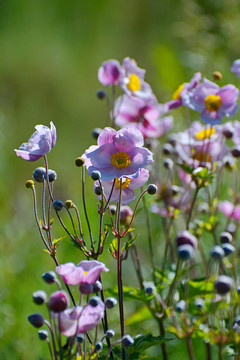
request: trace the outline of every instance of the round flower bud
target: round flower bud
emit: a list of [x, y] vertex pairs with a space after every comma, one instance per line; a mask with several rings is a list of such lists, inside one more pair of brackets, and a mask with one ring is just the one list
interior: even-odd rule
[[173, 148], [171, 144], [169, 143], [165, 143], [162, 148], [162, 149], [164, 155], [169, 155], [173, 153]]
[[84, 165], [85, 161], [82, 157], [79, 157], [75, 159], [75, 165], [78, 167], [82, 167]]
[[33, 173], [33, 177], [35, 181], [40, 183], [44, 181], [45, 173], [46, 173], [46, 169], [43, 167], [39, 167], [35, 169]]
[[153, 293], [155, 289], [155, 286], [153, 285], [149, 285], [145, 287], [145, 293], [148, 295], [154, 294]]
[[82, 283], [81, 285], [80, 283], [79, 289], [82, 294], [86, 294], [87, 295], [93, 293], [93, 285], [88, 283]]
[[94, 348], [94, 352], [97, 353], [101, 352], [103, 349], [103, 343], [100, 341], [96, 343]]
[[209, 205], [207, 203], [203, 202], [204, 203], [200, 203], [198, 207], [198, 211], [201, 213], [207, 213], [209, 210]]
[[38, 333], [39, 339], [42, 341], [44, 341], [48, 339], [48, 331], [46, 330], [39, 330]]
[[225, 254], [225, 256], [228, 256], [232, 254], [235, 250], [235, 248], [232, 244], [228, 243], [223, 243], [222, 246], [222, 248]]
[[220, 235], [220, 239], [221, 243], [231, 243], [232, 241], [232, 237], [231, 233], [227, 232], [222, 232]]
[[97, 171], [93, 171], [91, 174], [91, 176], [94, 181], [102, 179], [101, 178], [101, 173], [100, 172], [96, 170]]
[[93, 293], [96, 293], [102, 290], [102, 284], [98, 279], [93, 285]]
[[100, 186], [96, 186], [94, 190], [95, 194], [99, 196], [102, 194], [102, 190]]
[[157, 186], [154, 184], [149, 184], [147, 188], [147, 190], [148, 194], [152, 195], [156, 194], [157, 190]]
[[167, 169], [171, 170], [173, 169], [174, 163], [172, 159], [168, 158], [166, 158], [163, 163], [163, 166]]
[[134, 344], [134, 340], [128, 333], [126, 336], [125, 334], [122, 338], [121, 342], [124, 349]]
[[105, 333], [106, 337], [111, 338], [115, 336], [115, 334], [114, 330], [110, 329], [108, 331], [107, 329], [106, 335]]
[[169, 142], [172, 146], [174, 148], [178, 142], [177, 135], [175, 134], [171, 134], [168, 138], [168, 144]]
[[239, 326], [240, 324], [240, 315], [238, 315], [235, 319], [235, 324], [236, 322]]
[[39, 291], [35, 291], [32, 296], [33, 296], [33, 299], [34, 303], [38, 304], [39, 305], [43, 304], [47, 302], [47, 296], [46, 292], [42, 290], [37, 290]]
[[240, 295], [240, 286], [238, 286], [237, 289], [237, 294]]
[[236, 146], [231, 150], [231, 152], [232, 156], [236, 158], [240, 157], [240, 145]]
[[38, 328], [42, 327], [44, 323], [44, 319], [42, 315], [39, 313], [35, 313], [28, 316], [28, 320], [31, 324], [32, 325], [37, 328]]
[[229, 292], [233, 286], [233, 279], [225, 275], [220, 275], [217, 280], [218, 281], [215, 281], [214, 285], [216, 292], [220, 295], [225, 295]]
[[95, 139], [98, 139], [99, 136], [102, 131], [102, 129], [100, 128], [97, 128], [93, 129], [92, 133], [92, 137]]
[[116, 211], [116, 205], [110, 205], [109, 208], [111, 212], [112, 215], [115, 215]]
[[97, 98], [99, 98], [101, 100], [107, 97], [107, 95], [105, 91], [101, 89], [97, 91], [96, 94]]
[[187, 244], [186, 245], [182, 245], [178, 247], [177, 252], [178, 250], [178, 256], [181, 260], [186, 261], [193, 257], [194, 253], [194, 249], [191, 245]]
[[225, 128], [222, 133], [223, 133], [223, 134], [227, 139], [231, 139], [232, 138], [234, 134], [233, 129], [229, 128]]
[[227, 227], [227, 232], [231, 233], [233, 236], [236, 231], [236, 225], [234, 223], [230, 223]]
[[218, 71], [214, 71], [213, 73], [213, 77], [214, 81], [222, 80], [222, 74]]
[[58, 290], [50, 295], [49, 301], [48, 305], [50, 310], [54, 312], [61, 312], [65, 310], [69, 305], [70, 303], [68, 294], [63, 290]]
[[48, 272], [47, 272], [43, 274], [42, 275], [43, 280], [47, 283], [50, 284], [52, 284], [56, 282], [57, 278], [57, 277], [55, 273], [56, 272], [50, 271]]
[[181, 300], [175, 304], [175, 308], [174, 306], [176, 312], [181, 313], [186, 309], [186, 302], [183, 300]]
[[234, 169], [236, 164], [236, 160], [231, 156], [225, 156], [223, 159], [224, 166], [229, 170], [233, 170]]
[[73, 205], [73, 204], [72, 200], [66, 200], [65, 205], [69, 210]]
[[101, 300], [100, 297], [96, 296], [93, 296], [89, 301], [89, 305], [91, 305], [93, 307], [99, 306], [98, 305]]
[[205, 303], [203, 299], [201, 298], [196, 298], [194, 302], [194, 305], [200, 310], [204, 307], [204, 303]]
[[[56, 180], [57, 178], [57, 173], [53, 170], [49, 169], [48, 172], [48, 176], [49, 182], [52, 182]], [[46, 172], [45, 174], [45, 180], [46, 178]]]
[[27, 180], [25, 184], [26, 188], [33, 188], [34, 184], [34, 181], [30, 180]]
[[80, 334], [78, 335], [77, 335], [76, 339], [79, 344], [83, 343], [84, 339], [84, 334]]
[[107, 298], [105, 302], [105, 306], [109, 309], [112, 309], [115, 305], [116, 307], [117, 301], [114, 297], [110, 297], [108, 298]]
[[54, 209], [54, 210], [58, 212], [58, 211], [62, 210], [62, 209], [64, 206], [63, 202], [59, 200], [55, 200], [52, 204], [52, 205]]
[[177, 247], [181, 246], [182, 245], [186, 245], [186, 244], [190, 245], [195, 249], [196, 249], [198, 242], [197, 244], [197, 239], [193, 234], [186, 230], [184, 230], [178, 235], [176, 239]]
[[225, 254], [223, 250], [220, 246], [217, 245], [213, 247], [210, 251], [210, 256], [215, 260], [221, 260], [224, 256]]
[[172, 196], [175, 196], [179, 193], [180, 189], [177, 185], [172, 185], [171, 188], [171, 192]]

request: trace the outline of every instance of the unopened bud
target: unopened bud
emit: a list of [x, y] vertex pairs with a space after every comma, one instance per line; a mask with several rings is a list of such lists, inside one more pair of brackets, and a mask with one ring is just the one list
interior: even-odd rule
[[108, 309], [112, 309], [117, 303], [117, 301], [114, 297], [110, 297], [106, 299], [105, 304]]
[[42, 277], [45, 282], [49, 284], [52, 284], [56, 282], [57, 281], [57, 277], [55, 273], [56, 272], [50, 271], [48, 272], [44, 272], [46, 273], [42, 274]]
[[105, 91], [101, 89], [96, 92], [96, 96], [101, 100], [107, 97], [107, 95]]
[[33, 296], [33, 299], [34, 303], [38, 304], [39, 305], [43, 304], [47, 302], [47, 296], [46, 292], [42, 290], [37, 290], [39, 291], [35, 291], [32, 296]]
[[39, 330], [38, 333], [39, 339], [42, 341], [44, 341], [48, 339], [48, 331], [46, 330]]
[[38, 167], [38, 169], [37, 167], [33, 173], [33, 177], [35, 181], [40, 183], [44, 181], [44, 178], [46, 171], [44, 167]]
[[172, 159], [168, 158], [166, 158], [163, 163], [163, 166], [167, 169], [171, 170], [173, 169], [174, 163]]
[[152, 195], [156, 194], [157, 190], [157, 186], [154, 184], [149, 184], [147, 188], [147, 190], [148, 194]]
[[72, 200], [68, 200], [65, 202], [65, 206], [69, 209], [73, 207], [73, 203]]
[[222, 295], [226, 295], [230, 291], [233, 286], [233, 279], [228, 276], [222, 275], [220, 275], [217, 280], [214, 284], [215, 289], [218, 294]]
[[34, 181], [32, 180], [27, 180], [25, 186], [26, 184], [26, 188], [33, 188], [34, 184]]
[[121, 342], [124, 349], [134, 344], [134, 340], [128, 333], [126, 336], [125, 334], [122, 338]]
[[186, 302], [183, 300], [181, 300], [175, 304], [175, 311], [179, 313], [182, 313], [186, 308]]
[[222, 75], [221, 72], [217, 71], [214, 71], [213, 73], [213, 77], [214, 81], [218, 81], [222, 79]]
[[82, 167], [84, 165], [85, 161], [82, 157], [79, 157], [75, 159], [75, 165], [78, 167]]
[[96, 186], [94, 190], [95, 194], [99, 196], [102, 194], [102, 190], [100, 186]]
[[93, 129], [92, 133], [92, 137], [97, 140], [99, 136], [102, 131], [102, 129], [100, 128], [96, 128], [94, 129]]
[[106, 336], [106, 337], [111, 338], [114, 336], [115, 336], [115, 334], [114, 330], [110, 329], [108, 331], [107, 329]]
[[186, 261], [193, 257], [194, 255], [194, 249], [191, 245], [187, 244], [186, 245], [182, 245], [177, 248], [178, 256], [181, 260]]
[[101, 352], [103, 349], [103, 343], [100, 341], [96, 343], [94, 348], [94, 352], [97, 353]]
[[93, 285], [88, 283], [82, 283], [81, 285], [80, 283], [79, 289], [82, 294], [86, 294], [87, 295], [93, 293]]
[[61, 210], [64, 206], [63, 202], [59, 200], [55, 200], [52, 204], [55, 211], [57, 211], [57, 212]]
[[[52, 182], [56, 180], [57, 178], [57, 173], [53, 170], [49, 169], [48, 172], [48, 176], [49, 182]], [[45, 180], [46, 178], [46, 172], [45, 174]]]
[[98, 279], [93, 285], [93, 293], [96, 293], [102, 290], [102, 284]]
[[61, 312], [65, 310], [69, 305], [70, 303], [68, 294], [63, 290], [58, 290], [51, 294], [50, 296], [48, 305], [50, 310], [54, 312]]
[[222, 232], [220, 235], [220, 239], [221, 243], [231, 243], [232, 241], [232, 237], [231, 233], [227, 232]]
[[102, 179], [101, 178], [101, 173], [100, 172], [96, 170], [97, 171], [93, 171], [91, 174], [92, 179], [95, 181]]
[[164, 155], [169, 155], [173, 153], [173, 148], [171, 144], [170, 143], [166, 143], [165, 145], [164, 143], [162, 150]]
[[93, 307], [99, 306], [97, 305], [99, 304], [101, 300], [99, 296], [93, 296], [89, 301], [89, 305], [91, 305]]
[[237, 158], [240, 157], [240, 145], [236, 146], [236, 147], [232, 149], [231, 153], [233, 157]]
[[42, 315], [39, 313], [35, 313], [28, 316], [28, 320], [31, 324], [32, 325], [37, 328], [38, 328], [42, 327], [44, 323], [44, 319]]

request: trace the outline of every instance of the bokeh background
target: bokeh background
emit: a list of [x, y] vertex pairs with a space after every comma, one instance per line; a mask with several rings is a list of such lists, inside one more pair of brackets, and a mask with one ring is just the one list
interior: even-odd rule
[[[74, 159], [93, 143], [91, 132], [93, 128], [104, 126], [106, 113], [105, 105], [96, 98], [96, 90], [101, 87], [97, 79], [98, 68], [105, 59], [115, 58], [120, 61], [127, 56], [135, 58], [139, 66], [147, 69], [146, 79], [151, 85], [160, 103], [169, 100], [179, 84], [190, 79], [194, 72], [200, 71], [210, 79], [215, 69], [224, 73], [223, 84], [237, 80], [230, 71], [231, 62], [240, 56], [240, 4], [238, 0], [170, 0], [166, 1], [146, 0], [115, 1], [111, 0], [78, 0], [74, 1], [58, 0], [0, 0], [0, 201], [0, 356], [1, 360], [29, 359], [47, 359], [45, 344], [38, 340], [37, 333], [26, 320], [29, 314], [38, 310], [31, 300], [32, 292], [41, 288], [50, 291], [40, 278], [43, 272], [54, 269], [53, 263], [43, 251], [33, 217], [31, 192], [25, 188], [25, 181], [30, 178], [36, 166], [43, 166], [41, 159], [36, 163], [28, 163], [17, 157], [12, 149], [20, 146], [33, 133], [35, 124], [49, 124], [52, 120], [57, 127], [58, 135], [57, 145], [48, 156], [50, 168], [57, 170], [58, 176], [54, 195], [61, 200], [72, 199], [80, 204], [80, 174], [74, 163]], [[78, 261], [82, 258], [67, 240], [60, 248], [60, 261]], [[179, 340], [170, 345], [171, 360], [185, 358], [186, 350], [184, 346], [179, 350]], [[141, 322], [129, 330], [134, 335], [146, 328], [158, 335], [153, 324]], [[90, 216], [95, 214], [96, 202], [91, 194], [92, 184], [89, 180], [88, 191]], [[114, 270], [105, 276], [108, 286], [115, 285], [116, 281]], [[175, 113], [175, 123], [177, 128], [182, 121], [181, 111]], [[161, 358], [156, 349], [150, 356], [153, 360]], [[156, 251], [160, 251], [156, 242]], [[110, 259], [108, 265], [114, 264]], [[135, 278], [129, 280], [134, 284]], [[199, 357], [202, 350], [199, 346]]]

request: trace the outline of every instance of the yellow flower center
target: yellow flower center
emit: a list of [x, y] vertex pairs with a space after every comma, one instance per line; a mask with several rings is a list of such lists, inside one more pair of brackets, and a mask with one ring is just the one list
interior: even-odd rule
[[195, 135], [196, 139], [200, 140], [209, 139], [211, 135], [212, 135], [217, 131], [213, 128], [208, 128], [210, 129], [205, 129], [196, 133]]
[[123, 152], [119, 152], [112, 154], [112, 155], [110, 159], [111, 163], [111, 164], [117, 168], [125, 168], [129, 166], [131, 162], [130, 157], [127, 153]]
[[141, 89], [141, 83], [139, 77], [135, 74], [131, 74], [131, 76], [129, 78], [129, 83], [127, 85], [130, 91], [136, 91]]
[[85, 277], [88, 273], [88, 271], [84, 271], [84, 275]]
[[[129, 185], [131, 181], [131, 179], [125, 178], [127, 179], [122, 180], [122, 189], [124, 189], [128, 188]], [[115, 184], [116, 188], [120, 188], [120, 180], [117, 178], [116, 177]]]
[[215, 111], [219, 109], [222, 104], [222, 101], [220, 96], [216, 95], [209, 94], [205, 99], [205, 105], [207, 110], [211, 111]]
[[183, 90], [184, 86], [184, 84], [181, 84], [173, 94], [173, 100], [177, 100], [181, 98], [181, 91]]

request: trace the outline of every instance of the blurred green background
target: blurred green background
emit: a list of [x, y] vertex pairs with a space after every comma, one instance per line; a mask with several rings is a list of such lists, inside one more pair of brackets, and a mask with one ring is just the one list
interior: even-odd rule
[[[93, 143], [91, 128], [104, 126], [106, 110], [103, 103], [96, 98], [95, 93], [101, 87], [97, 79], [98, 68], [105, 59], [115, 58], [120, 61], [127, 56], [135, 58], [139, 66], [147, 69], [146, 80], [150, 83], [160, 102], [168, 101], [179, 84], [190, 79], [194, 72], [199, 71], [209, 78], [215, 69], [224, 73], [223, 83], [237, 81], [230, 71], [231, 62], [240, 56], [239, 42], [240, 4], [238, 0], [167, 0], [132, 0], [128, 1], [94, 0], [67, 1], [63, 0], [0, 0], [0, 200], [1, 221], [0, 262], [0, 360], [21, 359], [27, 360], [47, 358], [45, 345], [38, 340], [37, 333], [26, 320], [29, 314], [38, 310], [31, 300], [32, 292], [41, 288], [49, 290], [40, 277], [43, 272], [54, 268], [52, 261], [42, 251], [42, 246], [33, 217], [31, 192], [25, 188], [25, 181], [30, 178], [36, 166], [43, 166], [41, 159], [36, 163], [29, 163], [17, 158], [13, 150], [30, 137], [36, 124], [48, 125], [52, 120], [57, 127], [58, 135], [57, 145], [48, 156], [50, 168], [57, 170], [58, 178], [55, 189], [55, 197], [64, 200], [70, 198], [80, 204], [80, 172], [74, 165], [74, 159]], [[79, 254], [67, 241], [60, 250], [60, 261], [79, 261]], [[170, 345], [172, 360], [186, 357], [185, 344], [179, 352], [179, 340]], [[153, 324], [144, 323], [133, 329], [128, 329], [134, 336], [143, 329], [158, 333]], [[91, 192], [92, 184], [89, 180], [89, 212], [94, 217], [97, 205]], [[115, 273], [104, 276], [109, 286], [116, 282]], [[174, 118], [177, 125], [182, 118], [179, 111]], [[110, 258], [108, 265], [114, 264]], [[199, 346], [199, 358], [202, 351]]]

